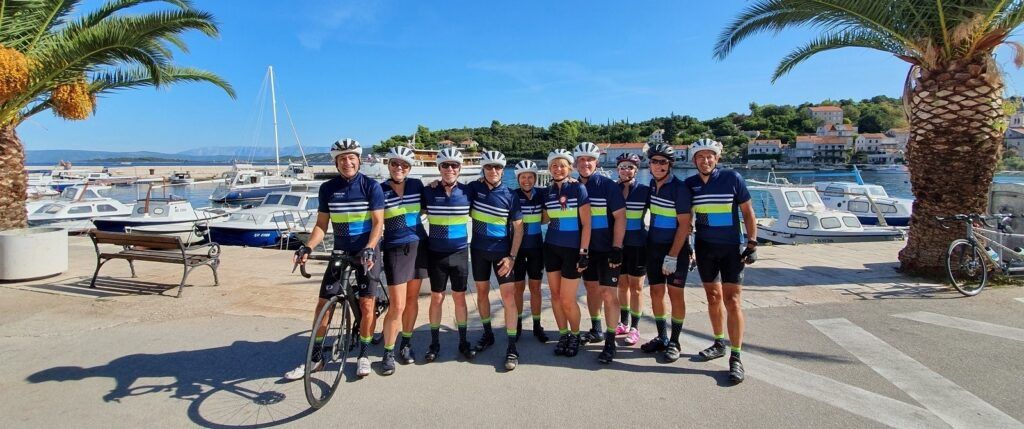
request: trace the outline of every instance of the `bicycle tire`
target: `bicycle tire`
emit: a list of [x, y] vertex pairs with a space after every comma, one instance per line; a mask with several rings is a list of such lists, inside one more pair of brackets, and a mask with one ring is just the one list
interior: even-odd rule
[[[350, 350], [348, 346], [352, 339], [352, 315], [349, 300], [336, 297], [331, 298], [323, 307], [314, 322], [307, 351], [304, 381], [305, 394], [309, 404], [313, 409], [318, 409], [327, 404], [336, 392], [341, 379], [349, 365], [348, 359]], [[323, 321], [327, 317], [327, 328], [322, 345], [318, 351], [316, 345], [316, 334]], [[313, 359], [315, 351], [320, 353], [320, 358], [324, 366], [317, 371], [313, 371], [314, 365]]]
[[947, 250], [946, 267], [950, 282], [959, 292], [966, 296], [974, 296], [980, 293], [987, 283], [988, 271], [988, 255], [984, 253], [980, 247], [965, 239], [957, 239], [952, 242]]

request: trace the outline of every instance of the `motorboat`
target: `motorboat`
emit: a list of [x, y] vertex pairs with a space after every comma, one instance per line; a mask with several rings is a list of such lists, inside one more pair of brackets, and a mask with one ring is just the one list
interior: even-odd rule
[[189, 201], [174, 195], [161, 198], [148, 198], [139, 200], [136, 204], [131, 216], [119, 218], [103, 219], [97, 219], [93, 222], [98, 230], [113, 232], [137, 232], [154, 233], [177, 236], [186, 244], [198, 243], [206, 238], [207, 227], [213, 222], [224, 220], [232, 210], [223, 208], [205, 208], [195, 209]]
[[[440, 174], [436, 160], [439, 150], [413, 149], [414, 155], [414, 162], [406, 176], [419, 179], [426, 183], [436, 179], [440, 179]], [[369, 177], [379, 181], [387, 180], [391, 176], [388, 167], [389, 157], [378, 157], [374, 155], [369, 155], [362, 160], [360, 167], [360, 172]], [[479, 164], [480, 157], [463, 153], [463, 166], [459, 173], [459, 180], [463, 182], [478, 179], [482, 172], [482, 168]]]
[[113, 185], [126, 185], [134, 183], [139, 178], [132, 176], [113, 175], [104, 169], [104, 171], [98, 172], [88, 172], [83, 179], [88, 183], [92, 184]]
[[59, 192], [69, 187], [74, 186], [82, 185], [86, 183], [84, 176], [80, 176], [72, 172], [70, 173], [66, 170], [61, 170], [56, 169], [52, 170], [46, 170], [28, 171], [27, 183], [29, 187], [46, 188], [50, 188]]
[[92, 229], [94, 220], [121, 218], [127, 218], [132, 212], [132, 207], [112, 198], [102, 196], [99, 191], [108, 188], [101, 186], [89, 186], [85, 185], [65, 188], [57, 199], [34, 201], [26, 203], [26, 209], [28, 213], [28, 222], [30, 226], [50, 226], [64, 228], [73, 233], [77, 233]]
[[230, 245], [256, 247], [267, 247], [284, 246], [294, 239], [298, 232], [305, 230], [305, 226], [312, 217], [314, 225], [319, 202], [318, 193], [309, 191], [269, 192], [258, 206], [239, 210], [231, 214], [225, 221], [214, 224], [209, 227], [209, 239], [222, 245]]
[[827, 243], [903, 240], [905, 237], [904, 230], [894, 227], [864, 226], [855, 215], [849, 212], [830, 209], [826, 207], [813, 186], [789, 185], [751, 185], [747, 187], [751, 193], [758, 193], [754, 201], [760, 201], [761, 211], [758, 215], [757, 224], [759, 240], [782, 244]]
[[171, 174], [170, 179], [170, 183], [176, 185], [185, 184], [189, 184], [194, 183], [194, 179], [191, 175], [189, 171], [181, 172], [176, 171]]
[[871, 225], [879, 225], [884, 219], [884, 224], [890, 226], [908, 226], [911, 215], [913, 203], [913, 199], [890, 197], [882, 186], [878, 185], [840, 181], [813, 182], [826, 207], [848, 211], [856, 215], [862, 224]]
[[61, 193], [49, 187], [43, 186], [29, 186], [26, 190], [26, 195], [29, 200], [36, 200], [38, 199], [56, 196]]

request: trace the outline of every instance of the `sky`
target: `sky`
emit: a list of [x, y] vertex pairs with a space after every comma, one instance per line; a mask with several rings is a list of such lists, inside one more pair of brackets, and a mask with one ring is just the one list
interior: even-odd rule
[[[98, 99], [96, 116], [84, 121], [66, 121], [46, 112], [35, 116], [17, 129], [26, 149], [145, 150], [170, 153], [209, 146], [273, 146], [268, 96], [260, 97], [268, 65], [275, 68], [281, 145], [294, 145], [296, 133], [304, 146], [326, 146], [340, 138], [353, 137], [368, 147], [395, 134], [411, 134], [419, 124], [434, 129], [487, 126], [493, 121], [544, 126], [569, 118], [597, 122], [623, 120], [638, 121], [674, 113], [707, 119], [735, 112], [747, 112], [749, 103], [790, 104], [831, 99], [900, 96], [908, 65], [888, 54], [851, 48], [819, 54], [773, 84], [769, 78], [781, 58], [817, 34], [804, 28], [754, 36], [738, 46], [723, 62], [714, 59], [711, 52], [721, 29], [750, 2], [741, 0], [612, 2], [608, 1], [520, 1], [514, 2], [375, 0], [216, 1], [197, 0], [194, 5], [215, 15], [222, 34], [216, 40], [193, 33], [185, 37], [191, 51], [175, 55], [175, 63], [210, 70], [229, 80], [239, 95], [234, 101], [213, 85], [195, 84], [121, 92]], [[1008, 49], [998, 51], [997, 60], [1007, 71], [1007, 95], [1020, 95], [1024, 85], [1024, 72], [1013, 68]], [[86, 0], [84, 10], [101, 3], [97, 0]], [[285, 112], [285, 105], [295, 126], [294, 133]], [[261, 103], [265, 120], [259, 124]]]

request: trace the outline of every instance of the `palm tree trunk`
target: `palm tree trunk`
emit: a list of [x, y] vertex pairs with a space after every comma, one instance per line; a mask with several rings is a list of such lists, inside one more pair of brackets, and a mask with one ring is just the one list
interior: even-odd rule
[[902, 270], [908, 273], [932, 277], [944, 276], [945, 253], [951, 241], [964, 236], [964, 228], [955, 226], [949, 230], [941, 228], [934, 217], [965, 213], [983, 213], [987, 212], [988, 194], [1002, 149], [1002, 131], [1005, 120], [1002, 107], [1003, 84], [1000, 71], [990, 57], [986, 56], [938, 70], [924, 70], [916, 67], [911, 72], [904, 98], [909, 110], [911, 132], [907, 154], [912, 188], [915, 199], [908, 242], [899, 255]]
[[27, 214], [25, 206], [27, 195], [27, 177], [25, 171], [25, 155], [23, 146], [16, 133], [14, 124], [0, 127], [0, 230], [5, 230], [17, 228], [23, 228], [27, 226]]

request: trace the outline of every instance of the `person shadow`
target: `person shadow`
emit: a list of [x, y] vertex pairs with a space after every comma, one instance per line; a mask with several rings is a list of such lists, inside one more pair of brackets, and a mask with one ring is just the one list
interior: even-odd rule
[[[130, 398], [156, 394], [167, 394], [172, 398], [189, 401], [188, 418], [197, 425], [208, 427], [237, 428], [258, 428], [274, 426], [294, 421], [315, 411], [307, 404], [302, 381], [287, 382], [280, 377], [295, 365], [307, 347], [308, 335], [307, 331], [294, 334], [277, 341], [236, 341], [227, 346], [157, 354], [133, 354], [117, 358], [106, 364], [92, 367], [62, 366], [46, 369], [27, 376], [27, 382], [34, 383], [82, 381], [91, 378], [107, 378], [115, 380], [115, 387], [101, 397], [107, 403], [120, 403]], [[167, 383], [146, 384], [151, 380], [173, 379]]]

